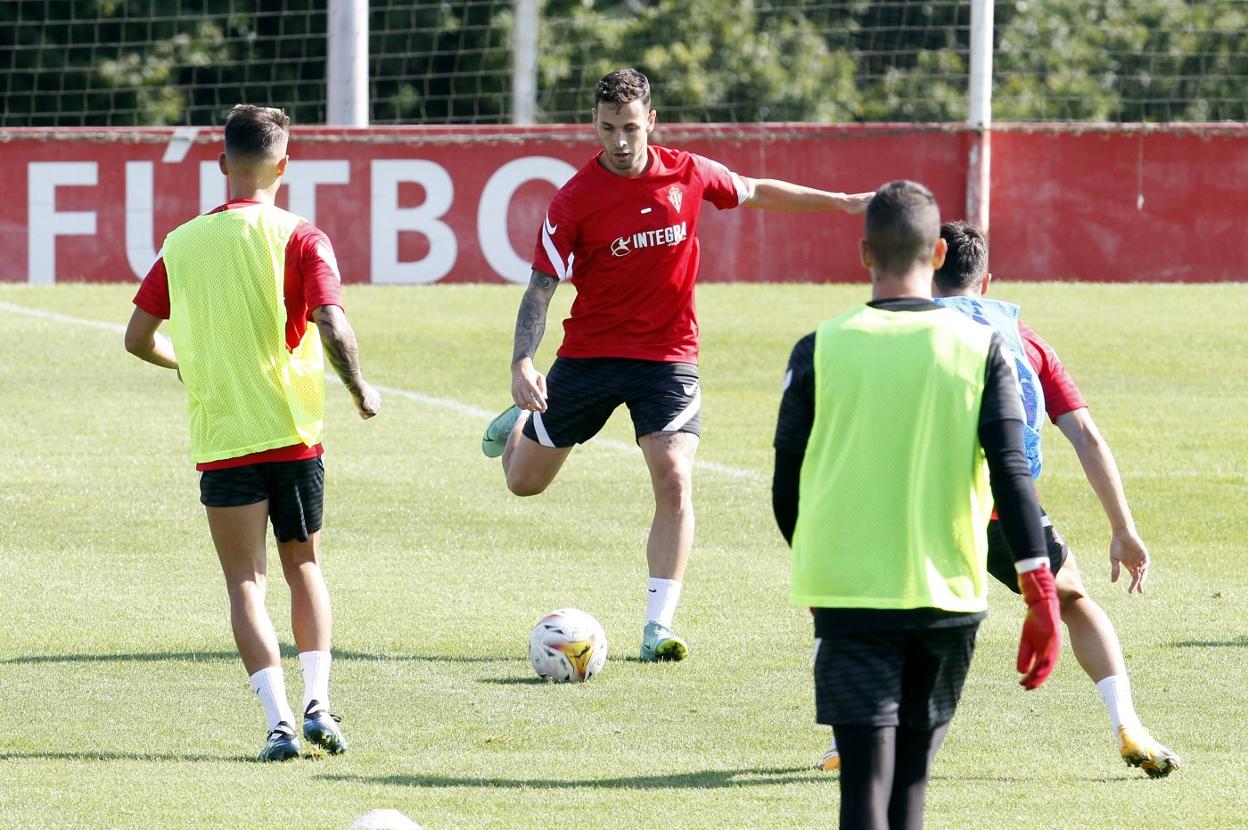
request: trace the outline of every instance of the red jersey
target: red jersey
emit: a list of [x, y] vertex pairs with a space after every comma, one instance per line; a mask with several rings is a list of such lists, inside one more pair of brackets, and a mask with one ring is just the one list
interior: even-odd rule
[[[297, 227], [288, 241], [285, 251], [284, 302], [287, 318], [285, 335], [288, 349], [293, 349], [303, 338], [314, 309], [326, 305], [343, 306], [338, 268], [331, 243], [324, 233], [309, 223], [304, 222]], [[158, 257], [142, 283], [133, 301], [138, 308], [161, 319], [170, 319], [170, 302], [167, 273], [162, 257]], [[289, 446], [218, 461], [198, 464], [196, 470], [222, 469], [259, 463], [300, 460], [319, 457], [324, 453], [320, 444], [310, 447], [303, 444]], [[211, 213], [256, 204], [255, 200], [237, 199], [215, 208]]]
[[1046, 412], [1053, 423], [1062, 415], [1087, 405], [1080, 391], [1049, 343], [1020, 321], [1017, 328], [1023, 341], [1027, 359], [1037, 373], [1044, 396]]
[[564, 320], [564, 340], [557, 354], [567, 358], [609, 357], [696, 363], [698, 356], [698, 328], [694, 304], [694, 286], [700, 259], [696, 229], [703, 199], [722, 209], [737, 207], [750, 195], [746, 181], [720, 164], [693, 153], [650, 145], [648, 166], [642, 176], [624, 177], [607, 171], [600, 162], [601, 152], [572, 177], [552, 199], [535, 248], [533, 268], [572, 282], [578, 290], [568, 319]]

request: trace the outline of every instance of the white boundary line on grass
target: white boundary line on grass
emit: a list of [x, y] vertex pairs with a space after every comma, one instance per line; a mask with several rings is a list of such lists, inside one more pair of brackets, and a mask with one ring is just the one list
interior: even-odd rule
[[0, 300], [0, 309], [28, 316], [79, 325], [92, 327], [123, 334], [127, 328], [123, 325], [65, 315], [57, 312], [31, 308], [10, 303]]
[[[384, 394], [403, 398], [432, 407], [448, 410], [473, 418], [490, 419], [498, 413], [452, 399], [437, 397], [414, 391], [376, 384], [377, 389]], [[88, 327], [124, 334], [126, 327], [118, 324], [67, 315], [56, 312], [22, 306], [0, 300], [0, 310], [47, 320]], [[757, 482], [765, 481], [764, 476], [755, 471], [710, 461], [697, 460], [695, 465], [699, 468], [733, 478]], [[609, 438], [594, 438], [591, 446], [623, 452], [639, 452], [637, 445]], [[329, 380], [338, 380], [332, 375], [326, 375]]]

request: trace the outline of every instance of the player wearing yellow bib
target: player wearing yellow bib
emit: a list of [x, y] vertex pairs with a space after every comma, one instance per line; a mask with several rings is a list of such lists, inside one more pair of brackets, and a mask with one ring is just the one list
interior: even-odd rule
[[[260, 760], [286, 760], [301, 751], [280, 665], [277, 635], [265, 608], [267, 523], [271, 520], [291, 600], [292, 627], [304, 676], [303, 731], [305, 738], [334, 755], [346, 750], [346, 742], [329, 707], [331, 607], [320, 565], [319, 533], [322, 520], [323, 476], [321, 438], [324, 414], [324, 354], [328, 356], [364, 419], [377, 414], [381, 400], [361, 374], [355, 336], [342, 308], [339, 274], [328, 237], [306, 221], [273, 205], [286, 168], [289, 118], [279, 109], [240, 105], [229, 111], [219, 166], [230, 182], [230, 202], [179, 227], [167, 236], [160, 256], [140, 287], [125, 338], [127, 350], [149, 363], [177, 370], [187, 389], [191, 455], [201, 473], [201, 498], [226, 581], [235, 640], [252, 686], [264, 707], [269, 733]], [[157, 332], [163, 319], [169, 319], [172, 343]]]
[[816, 640], [814, 673], [818, 722], [833, 726], [840, 751], [840, 828], [905, 830], [921, 829], [930, 766], [952, 719], [969, 666], [977, 629], [987, 610], [986, 526], [994, 497], [1028, 607], [1017, 663], [1025, 688], [1038, 688], [1053, 670], [1060, 648], [1058, 605], [1022, 437], [1022, 408], [999, 334], [931, 301], [932, 274], [945, 255], [936, 200], [921, 184], [897, 180], [879, 189], [868, 206], [860, 256], [872, 279], [872, 301], [822, 325], [796, 345], [790, 359], [776, 432], [773, 504], [778, 525], [793, 550], [791, 603], [813, 608]]

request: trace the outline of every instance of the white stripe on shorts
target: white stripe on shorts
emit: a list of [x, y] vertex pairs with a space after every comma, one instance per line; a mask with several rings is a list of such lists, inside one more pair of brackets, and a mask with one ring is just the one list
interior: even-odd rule
[[540, 444], [547, 447], [554, 448], [553, 442], [550, 438], [542, 419], [542, 413], [535, 411], [532, 416], [535, 431]]
[[697, 414], [700, 409], [701, 399], [700, 384], [693, 399], [687, 407], [671, 421], [660, 430], [662, 432], [677, 432], [693, 417]]

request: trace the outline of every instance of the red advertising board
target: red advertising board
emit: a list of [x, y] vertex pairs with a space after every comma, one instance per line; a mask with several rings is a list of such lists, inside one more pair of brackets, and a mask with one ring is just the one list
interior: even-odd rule
[[1248, 125], [1179, 125], [1085, 129], [1072, 126], [1014, 127], [992, 137], [992, 273], [1031, 279], [1075, 279], [1087, 281], [1211, 282], [1248, 281]]
[[[344, 281], [384, 283], [527, 281], [530, 259], [547, 202], [557, 187], [596, 151], [588, 125], [549, 127], [384, 127], [361, 130], [295, 128], [290, 149], [292, 161], [278, 202], [322, 227], [334, 242]], [[1248, 236], [1242, 230], [1248, 197], [1237, 185], [1248, 171], [1248, 128], [1074, 129], [1004, 128], [993, 134], [993, 274], [1018, 279], [1168, 280], [1244, 280], [1239, 264], [1248, 258]], [[168, 230], [225, 200], [225, 182], [215, 164], [221, 148], [219, 129], [0, 130], [0, 281], [38, 282], [137, 280], [148, 270]], [[964, 213], [969, 135], [963, 128], [935, 125], [767, 125], [665, 125], [654, 140], [702, 153], [747, 176], [777, 178], [831, 190], [866, 190], [895, 178], [915, 178], [932, 188], [948, 217]], [[718, 212], [712, 209], [702, 215], [704, 281], [841, 281], [862, 279], [856, 249], [862, 221], [842, 214], [780, 215], [746, 209]]]

